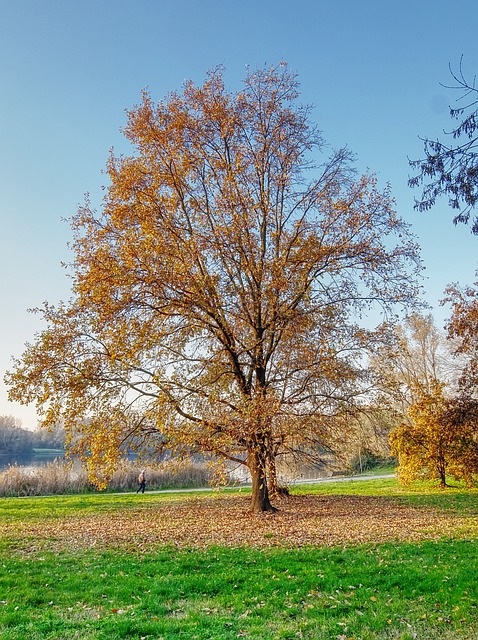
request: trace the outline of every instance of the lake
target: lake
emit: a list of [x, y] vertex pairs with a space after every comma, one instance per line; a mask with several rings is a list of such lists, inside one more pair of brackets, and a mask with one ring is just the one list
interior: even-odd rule
[[64, 458], [64, 452], [60, 450], [50, 450], [50, 449], [43, 452], [36, 452], [38, 453], [24, 455], [20, 454], [0, 454], [0, 472], [11, 466], [28, 467], [37, 467], [46, 466], [47, 464], [56, 460], [60, 460]]
[[[61, 461], [65, 459], [65, 452], [61, 450], [46, 449], [44, 450], [37, 450], [33, 455], [22, 455], [0, 454], [0, 472], [4, 471], [10, 466], [26, 467], [30, 468], [41, 467], [45, 466], [54, 461]], [[330, 476], [332, 475], [332, 470], [323, 464], [311, 465], [283, 465], [279, 463], [277, 469], [279, 481], [286, 484], [293, 483], [302, 480], [307, 480]], [[241, 483], [246, 482], [250, 482], [250, 475], [248, 470], [241, 465], [231, 465], [229, 468], [229, 474], [232, 479]], [[137, 454], [131, 454], [128, 459], [133, 460], [137, 458]]]

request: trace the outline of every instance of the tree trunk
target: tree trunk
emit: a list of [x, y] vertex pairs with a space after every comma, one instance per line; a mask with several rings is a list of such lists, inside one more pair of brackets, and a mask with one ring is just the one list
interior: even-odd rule
[[444, 489], [447, 487], [446, 478], [446, 464], [443, 455], [440, 455], [439, 460], [438, 469], [440, 481], [440, 488]]
[[273, 498], [277, 497], [279, 494], [279, 488], [278, 484], [276, 464], [274, 456], [269, 456], [268, 461], [267, 467], [268, 471], [268, 484], [269, 496]]
[[441, 468], [440, 468], [439, 472], [440, 482], [440, 488], [444, 489], [447, 487], [445, 470]]
[[269, 497], [273, 499], [282, 496], [289, 496], [289, 490], [287, 486], [279, 486], [278, 482], [276, 461], [275, 456], [269, 455], [267, 461], [267, 467], [268, 485]]
[[275, 512], [278, 510], [270, 503], [266, 472], [266, 455], [265, 451], [254, 448], [248, 452], [248, 464], [252, 479], [252, 489], [251, 508], [254, 513], [268, 512]]

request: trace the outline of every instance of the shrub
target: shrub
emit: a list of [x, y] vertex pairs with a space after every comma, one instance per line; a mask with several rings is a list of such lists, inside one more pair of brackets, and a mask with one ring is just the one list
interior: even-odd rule
[[385, 466], [391, 466], [395, 465], [397, 461], [395, 457], [385, 457], [376, 454], [366, 449], [359, 454], [353, 457], [349, 466], [351, 473], [356, 474]]

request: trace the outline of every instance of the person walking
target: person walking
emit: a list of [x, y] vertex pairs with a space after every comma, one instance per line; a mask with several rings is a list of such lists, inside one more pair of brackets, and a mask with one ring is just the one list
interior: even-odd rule
[[145, 476], [145, 472], [143, 469], [138, 476], [138, 481], [139, 485], [137, 490], [136, 493], [140, 493], [138, 492], [144, 493], [145, 489], [146, 481]]

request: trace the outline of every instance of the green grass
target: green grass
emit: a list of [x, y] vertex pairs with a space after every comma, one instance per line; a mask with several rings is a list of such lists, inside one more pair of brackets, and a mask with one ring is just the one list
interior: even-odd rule
[[86, 514], [101, 512], [107, 517], [108, 513], [129, 509], [137, 509], [139, 499], [142, 506], [150, 506], [162, 502], [174, 502], [186, 497], [200, 497], [205, 495], [203, 491], [193, 492], [178, 492], [149, 493], [139, 496], [134, 493], [104, 493], [52, 496], [42, 497], [0, 498], [0, 519], [4, 522], [20, 522], [36, 521], [44, 519], [57, 519], [71, 515]]
[[[445, 539], [402, 544], [373, 544], [342, 548], [253, 549], [233, 548], [180, 549], [170, 545], [139, 553], [133, 542], [129, 550], [99, 549], [47, 551], [33, 539], [30, 545], [0, 538], [0, 637], [4, 640], [160, 640], [248, 638], [258, 640], [351, 640], [478, 640], [478, 549], [474, 541]], [[111, 512], [137, 507], [138, 496], [101, 494], [47, 498], [11, 498], [0, 500], [0, 521], [16, 522], [20, 531], [28, 522], [84, 513], [102, 513], [106, 519]], [[458, 488], [444, 492], [423, 484], [405, 492], [394, 480], [382, 480], [327, 483], [296, 488], [304, 493], [382, 495], [413, 503], [418, 508], [430, 506], [459, 514], [477, 515], [476, 492]], [[141, 497], [146, 505], [166, 504], [183, 499], [180, 494], [150, 494]]]
[[283, 638], [336, 638], [342, 635], [366, 640], [391, 637], [406, 638], [417, 632], [419, 638], [445, 637], [452, 629], [455, 638], [469, 638], [470, 629], [476, 628], [478, 591], [474, 577], [478, 568], [478, 554], [474, 545], [462, 541], [393, 546], [385, 545], [343, 549], [256, 550], [242, 549], [177, 550], [170, 546], [145, 555], [113, 551], [31, 555], [4, 553], [2, 559], [0, 626], [3, 640], [70, 638], [118, 639], [123, 638], [257, 638], [263, 640]]
[[[478, 515], [478, 489], [467, 489], [459, 484], [444, 490], [425, 482], [416, 483], [409, 487], [402, 487], [394, 477], [385, 479], [363, 480], [356, 479], [338, 482], [327, 482], [295, 486], [290, 493], [300, 495], [309, 494], [332, 495], [355, 495], [385, 497], [390, 497], [400, 502], [420, 507], [429, 507], [456, 512], [463, 515]], [[101, 511], [105, 513], [138, 507], [138, 496], [134, 493], [93, 493], [42, 497], [0, 498], [0, 517], [3, 522], [39, 520], [43, 518], [53, 519], [80, 513], [94, 513]], [[209, 494], [201, 490], [183, 492], [179, 491], [148, 492], [141, 496], [141, 506], [153, 506], [159, 502], [176, 502], [186, 497], [199, 499]], [[239, 489], [221, 489], [220, 493], [247, 495], [251, 493], [249, 487]]]
[[390, 474], [395, 474], [397, 470], [396, 465], [388, 464], [384, 464], [382, 465], [378, 465], [371, 468], [363, 471], [361, 475], [370, 476], [374, 476]]
[[429, 507], [449, 511], [454, 511], [458, 514], [469, 516], [478, 515], [478, 488], [468, 489], [461, 483], [456, 482], [444, 490], [436, 486], [436, 484], [428, 481], [414, 483], [407, 487], [401, 486], [395, 478], [382, 478], [384, 479], [364, 480], [356, 479], [339, 482], [330, 482], [305, 485], [295, 488], [294, 493], [302, 494], [379, 496], [395, 498], [398, 502], [409, 504], [418, 507]]

